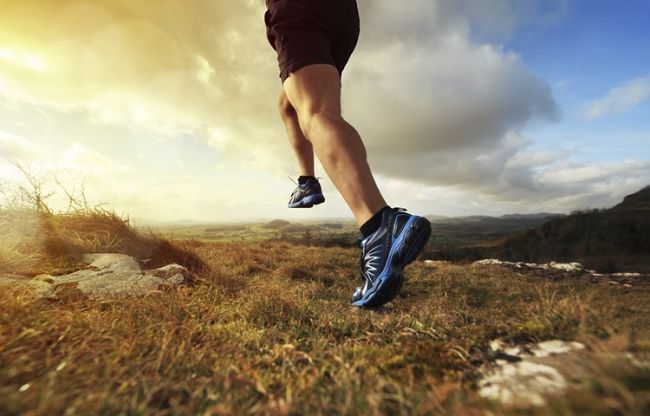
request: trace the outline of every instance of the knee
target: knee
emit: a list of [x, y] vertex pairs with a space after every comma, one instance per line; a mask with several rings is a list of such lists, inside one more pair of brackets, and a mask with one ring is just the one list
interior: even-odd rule
[[316, 131], [324, 129], [331, 131], [335, 130], [342, 120], [341, 115], [335, 112], [317, 110], [315, 111], [301, 111], [299, 115], [300, 123], [301, 126], [308, 137]]

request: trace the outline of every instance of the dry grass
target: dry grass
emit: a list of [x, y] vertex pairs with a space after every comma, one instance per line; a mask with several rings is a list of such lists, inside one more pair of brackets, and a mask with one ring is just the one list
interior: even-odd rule
[[[486, 361], [487, 342], [499, 336], [510, 340], [575, 339], [591, 345], [574, 391], [532, 414], [644, 414], [650, 405], [648, 372], [629, 365], [621, 354], [631, 350], [639, 357], [650, 352], [648, 286], [625, 288], [591, 283], [583, 279], [546, 280], [502, 268], [446, 265], [431, 269], [418, 262], [409, 268], [402, 295], [388, 307], [374, 312], [351, 308], [346, 301], [358, 280], [358, 254], [355, 249], [302, 247], [279, 243], [186, 243], [180, 252], [208, 265], [197, 284], [157, 293], [142, 298], [113, 301], [71, 299], [55, 302], [34, 299], [25, 293], [0, 289], [0, 414], [372, 414], [518, 414], [517, 409], [508, 409], [479, 398], [474, 390], [477, 366]], [[140, 242], [93, 236], [93, 230], [62, 218], [48, 222], [56, 230], [78, 230], [72, 241], [84, 247], [142, 250]], [[34, 272], [40, 257], [24, 267]], [[128, 233], [117, 226], [113, 232]]]
[[97, 209], [54, 215], [50, 213], [26, 209], [11, 211], [0, 211], [0, 273], [32, 276], [42, 273], [61, 274], [71, 270], [76, 270], [81, 256], [86, 253], [109, 252], [129, 254], [139, 260], [146, 260], [147, 267], [158, 267], [171, 263], [180, 263], [196, 273], [204, 272], [205, 264], [191, 251], [183, 248], [181, 244], [173, 244], [152, 234], [146, 235], [136, 231], [131, 227], [128, 220], [124, 220], [112, 212]]

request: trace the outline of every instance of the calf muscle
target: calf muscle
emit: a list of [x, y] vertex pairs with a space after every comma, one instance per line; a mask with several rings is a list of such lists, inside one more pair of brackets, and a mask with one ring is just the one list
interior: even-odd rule
[[376, 184], [367, 161], [365, 147], [361, 138], [357, 131], [341, 117], [340, 90], [341, 86], [338, 71], [333, 66], [317, 64], [304, 67], [289, 76], [283, 86], [290, 103], [297, 112], [300, 126], [307, 139], [311, 142], [315, 152], [329, 177], [335, 185], [354, 214], [358, 225], [362, 225], [376, 213], [387, 205]]

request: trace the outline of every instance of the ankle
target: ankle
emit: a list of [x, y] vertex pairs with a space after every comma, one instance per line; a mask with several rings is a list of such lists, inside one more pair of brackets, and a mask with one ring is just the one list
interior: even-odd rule
[[298, 178], [298, 184], [301, 185], [305, 184], [310, 181], [317, 181], [317, 180], [314, 175], [300, 175]]
[[385, 210], [390, 210], [390, 206], [385, 206], [378, 211], [368, 220], [360, 227], [360, 231], [364, 239], [376, 232], [380, 228]]

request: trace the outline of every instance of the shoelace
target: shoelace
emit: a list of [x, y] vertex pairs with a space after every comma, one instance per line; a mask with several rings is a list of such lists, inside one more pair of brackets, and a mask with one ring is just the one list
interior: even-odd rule
[[[300, 184], [300, 183], [295, 180], [290, 176], [287, 177], [296, 185], [296, 187], [291, 194], [291, 198], [292, 197], [299, 191], [301, 185]], [[315, 177], [316, 181], [318, 181], [323, 178], [321, 177]]]
[[290, 196], [290, 198], [293, 198], [298, 191], [299, 191], [300, 185], [297, 181], [295, 181], [292, 177], [288, 176], [288, 177], [296, 186], [296, 187], [292, 192]]

